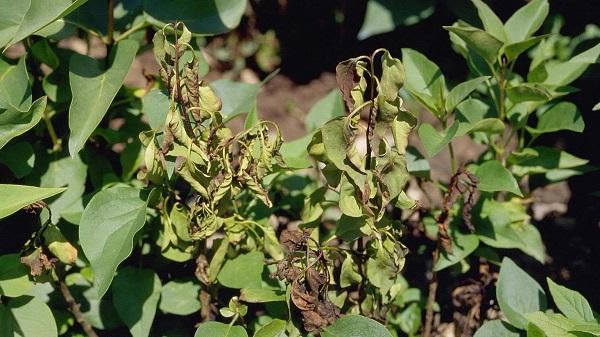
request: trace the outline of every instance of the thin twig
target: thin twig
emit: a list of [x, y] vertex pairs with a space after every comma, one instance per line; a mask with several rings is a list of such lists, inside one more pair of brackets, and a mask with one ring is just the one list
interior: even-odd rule
[[85, 318], [80, 310], [80, 306], [72, 295], [68, 287], [63, 279], [60, 279], [58, 282], [61, 293], [69, 307], [69, 309], [74, 316], [77, 322], [82, 328], [88, 337], [98, 337], [98, 336], [89, 322]]
[[114, 43], [114, 37], [113, 39], [114, 31], [114, 0], [108, 0], [108, 5], [107, 10], [108, 14], [107, 29], [107, 56], [109, 55], [111, 50]]
[[[426, 306], [425, 323], [422, 337], [430, 337], [433, 325], [433, 306], [435, 302], [436, 295], [438, 284], [437, 276], [437, 272], [432, 270], [432, 275], [429, 284], [429, 291]], [[436, 265], [439, 255], [439, 246], [433, 251], [432, 268]]]

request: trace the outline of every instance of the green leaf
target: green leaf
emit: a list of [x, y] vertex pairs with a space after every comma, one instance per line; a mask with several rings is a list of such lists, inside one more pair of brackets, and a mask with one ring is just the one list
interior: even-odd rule
[[[29, 80], [29, 76], [26, 65], [26, 57], [21, 57], [16, 65], [9, 65], [0, 59], [0, 64], [4, 63], [6, 68], [0, 73], [0, 108], [5, 109], [11, 109], [21, 111], [26, 111], [30, 109], [32, 100], [31, 86]], [[0, 121], [5, 119], [3, 117]]]
[[147, 116], [149, 125], [152, 129], [157, 130], [161, 129], [164, 125], [167, 113], [170, 107], [169, 97], [162, 91], [158, 89], [151, 89], [142, 99], [142, 112]]
[[335, 232], [336, 236], [347, 242], [351, 242], [359, 237], [370, 234], [371, 232], [372, 219], [361, 213], [358, 217], [354, 217], [342, 214], [341, 218], [337, 221], [336, 231]]
[[394, 30], [397, 26], [402, 25], [409, 26], [417, 23], [427, 18], [433, 14], [435, 6], [434, 1], [430, 0], [368, 0], [367, 7], [363, 23], [358, 33], [357, 38], [363, 40], [375, 35], [389, 32]]
[[487, 76], [481, 76], [461, 83], [454, 87], [449, 93], [446, 99], [445, 106], [447, 112], [452, 113], [456, 107], [460, 103], [466, 98], [485, 81], [491, 77]]
[[428, 179], [430, 178], [430, 173], [431, 169], [430, 165], [428, 161], [415, 147], [409, 146], [407, 150], [405, 155], [407, 164], [407, 169], [410, 174], [420, 177]]
[[459, 262], [469, 256], [479, 245], [479, 240], [476, 234], [464, 234], [457, 230], [452, 230], [450, 235], [452, 243], [452, 252], [442, 251], [438, 260], [434, 266], [433, 270], [438, 271], [442, 270]]
[[321, 337], [392, 337], [389, 331], [381, 324], [367, 317], [355, 315], [348, 315], [340, 318], [331, 325], [324, 328], [321, 333]]
[[519, 42], [509, 44], [504, 46], [504, 52], [506, 56], [508, 61], [510, 62], [516, 59], [519, 55], [525, 51], [538, 43], [543, 39], [550, 35], [545, 34], [539, 36], [531, 37]]
[[[102, 299], [98, 295], [97, 285], [92, 285], [87, 278], [92, 278], [90, 274], [85, 277], [80, 273], [71, 273], [66, 276], [66, 283], [77, 303], [85, 303], [86, 305], [80, 308], [85, 319], [94, 327], [100, 329], [111, 329], [125, 325], [121, 321], [112, 301], [112, 296], [106, 296]], [[82, 272], [91, 274], [91, 268], [85, 267]]]
[[63, 17], [87, 1], [88, 0], [23, 0], [16, 3], [5, 4], [1, 5], [4, 9], [2, 14], [0, 14], [0, 20], [3, 24], [0, 28], [0, 47], [9, 46], [23, 39], [48, 25], [54, 21]]
[[248, 337], [246, 330], [242, 326], [236, 325], [231, 326], [228, 324], [213, 321], [200, 324], [193, 337]]
[[587, 322], [595, 322], [594, 314], [588, 301], [578, 292], [557, 284], [547, 277], [547, 280], [550, 292], [555, 303], [558, 308], [567, 318], [578, 321]]
[[347, 254], [342, 264], [340, 272], [340, 287], [344, 288], [361, 282], [362, 281], [362, 277], [358, 270], [358, 265], [354, 261], [351, 255]]
[[405, 71], [405, 82], [404, 86], [417, 100], [438, 117], [442, 116], [444, 104], [443, 105], [446, 90], [445, 79], [439, 67], [422, 54], [412, 49], [402, 48], [402, 59]]
[[556, 170], [563, 169], [575, 169], [585, 165], [590, 161], [575, 156], [555, 148], [544, 147], [536, 147], [529, 149], [535, 152], [534, 156], [521, 161], [517, 164], [513, 165], [512, 170], [516, 176], [521, 176], [532, 174], [549, 173]]
[[536, 312], [532, 312], [525, 315], [529, 322], [534, 325], [541, 329], [546, 337], [578, 337], [577, 335], [567, 332], [574, 328], [576, 322], [571, 321], [562, 315], [558, 314], [545, 313], [540, 311]]
[[448, 26], [444, 26], [445, 29], [455, 34], [465, 41], [469, 49], [472, 49], [490, 64], [494, 64], [498, 58], [499, 52], [503, 45], [501, 41], [485, 31], [475, 27], [464, 24], [458, 24], [460, 25]]
[[527, 214], [526, 209], [520, 199], [514, 199], [504, 202], [498, 202], [492, 199], [484, 200], [482, 209], [480, 213], [481, 220], [478, 224], [476, 231], [481, 241], [492, 247], [506, 249], [515, 248], [520, 250], [533, 257], [541, 263], [545, 262], [545, 250], [540, 233], [536, 227], [530, 223], [530, 216]]
[[459, 123], [455, 123], [444, 132], [440, 135], [434, 128], [431, 124], [423, 123], [418, 130], [418, 134], [422, 144], [424, 146], [428, 156], [432, 157], [439, 153], [445, 146], [449, 144], [456, 135], [459, 128]]
[[576, 105], [570, 102], [559, 102], [548, 109], [538, 118], [538, 122], [535, 128], [528, 127], [527, 130], [534, 135], [553, 132], [561, 130], [568, 130], [576, 132], [581, 132], [584, 130], [585, 124], [581, 115]]
[[315, 133], [311, 132], [300, 138], [296, 139], [292, 141], [287, 141], [283, 143], [281, 147], [280, 152], [286, 165], [291, 168], [305, 168], [310, 167], [311, 163], [308, 159], [308, 153], [307, 148], [311, 141], [314, 134]]
[[139, 269], [132, 267], [126, 267], [119, 270], [117, 275], [111, 288], [113, 292], [113, 301], [116, 309], [120, 317], [127, 326], [133, 337], [145, 337], [149, 336], [161, 292], [161, 283], [159, 278], [152, 270], [146, 269]]
[[240, 290], [240, 295], [239, 300], [250, 303], [257, 303], [278, 302], [282, 302], [286, 300], [285, 295], [285, 290], [272, 289], [252, 288], [244, 288]]
[[26, 142], [20, 142], [11, 144], [3, 148], [0, 152], [0, 162], [9, 168], [18, 179], [22, 178], [30, 173], [34, 167], [35, 159], [35, 155], [30, 144]]
[[546, 299], [544, 291], [539, 284], [524, 271], [517, 266], [511, 259], [504, 257], [499, 276], [496, 293], [499, 305], [502, 311], [510, 323], [517, 328], [521, 329], [525, 329], [527, 325], [527, 319], [524, 314], [546, 309]]
[[220, 284], [226, 287], [235, 289], [250, 288], [261, 288], [262, 280], [261, 276], [264, 266], [264, 256], [262, 252], [257, 251], [253, 251], [246, 254], [242, 254], [232, 259], [226, 261], [219, 273], [217, 278]]
[[541, 102], [548, 101], [553, 97], [546, 87], [537, 83], [521, 83], [521, 84], [514, 86], [509, 87], [507, 90], [507, 96], [512, 102], [516, 104], [522, 102]]
[[480, 0], [471, 0], [477, 9], [479, 17], [483, 24], [485, 31], [497, 39], [504, 42], [508, 39], [507, 38], [503, 23], [493, 11], [487, 4]]
[[163, 312], [182, 316], [189, 315], [200, 310], [201, 306], [199, 299], [199, 295], [201, 286], [191, 280], [172, 279], [161, 288], [161, 298], [159, 307]]
[[476, 331], [474, 337], [519, 337], [520, 335], [518, 330], [511, 326], [509, 324], [498, 319], [495, 320], [487, 321]]
[[0, 275], [0, 295], [8, 297], [16, 297], [27, 294], [33, 286], [33, 283], [29, 280], [27, 268], [20, 261], [20, 254], [8, 254], [0, 256]]
[[108, 69], [104, 70], [104, 62], [84, 55], [74, 54], [71, 58], [69, 64], [69, 80], [72, 93], [72, 99], [69, 109], [69, 128], [71, 133], [69, 137], [69, 151], [72, 157], [82, 149], [86, 141], [103, 118], [120, 88], [126, 76], [138, 50], [138, 43], [132, 40], [125, 40], [116, 45], [109, 58], [110, 64]]
[[600, 56], [600, 42], [593, 47], [579, 54], [564, 62], [551, 63], [545, 64], [545, 70], [547, 77], [541, 81], [551, 86], [564, 86], [569, 84], [578, 78], [583, 74], [590, 64], [597, 63]]
[[145, 222], [146, 208], [146, 201], [142, 200], [138, 189], [130, 187], [115, 187], [97, 193], [89, 202], [82, 215], [79, 228], [80, 244], [94, 271], [95, 279], [99, 297], [105, 294], [112, 280], [118, 265], [132, 253], [134, 235], [142, 228]]
[[0, 218], [3, 218], [12, 214], [24, 207], [37, 201], [51, 197], [66, 190], [65, 188], [42, 188], [31, 186], [22, 185], [0, 184]]
[[[20, 296], [9, 301], [6, 306], [12, 317], [12, 328], [15, 337], [57, 337], [57, 328], [55, 320], [49, 307], [38, 298], [29, 296]], [[7, 321], [2, 321], [2, 325], [9, 324]]]
[[400, 329], [404, 332], [409, 336], [415, 336], [419, 329], [421, 325], [421, 306], [417, 303], [411, 303], [408, 307], [403, 310], [398, 317]]
[[494, 160], [490, 160], [479, 166], [475, 174], [479, 180], [477, 187], [480, 191], [491, 192], [506, 191], [522, 197], [522, 194], [516, 180], [510, 171], [505, 168], [499, 161]]
[[582, 332], [590, 334], [597, 336], [600, 335], [600, 324], [596, 323], [592, 323], [588, 324], [576, 324], [571, 328], [570, 332]]
[[261, 87], [261, 83], [250, 84], [223, 79], [212, 82], [210, 85], [214, 90], [217, 96], [223, 99], [221, 113], [228, 120], [230, 120], [238, 115], [248, 113], [254, 109], [256, 104], [256, 96]]
[[509, 43], [522, 42], [534, 34], [542, 25], [549, 12], [549, 5], [547, 0], [533, 0], [518, 10], [509, 18], [505, 24], [505, 31], [506, 31]]
[[321, 128], [322, 139], [324, 144], [327, 157], [338, 169], [343, 170], [346, 168], [345, 160], [347, 154], [346, 150], [348, 146], [347, 140], [345, 136], [345, 130], [344, 119], [339, 118], [330, 121], [323, 125]]
[[68, 221], [77, 224], [80, 217], [84, 209], [82, 197], [85, 190], [86, 179], [87, 175], [87, 167], [78, 156], [75, 157], [66, 157], [52, 162], [48, 165], [48, 169], [42, 176], [40, 180], [41, 187], [63, 187], [68, 186], [67, 190], [49, 204], [52, 211], [52, 222], [57, 223], [62, 216]]
[[35, 126], [41, 119], [46, 108], [47, 98], [45, 96], [38, 99], [28, 108], [22, 111], [12, 107], [9, 107], [5, 110], [0, 107], [0, 148], [4, 147], [10, 140], [26, 132]]
[[219, 34], [224, 33], [238, 26], [246, 8], [247, 4], [247, 0], [212, 0], [199, 2], [183, 0], [173, 0], [166, 2], [159, 0], [143, 0], [144, 11], [151, 23], [161, 28], [167, 23], [177, 21], [182, 21], [192, 33], [206, 35]]
[[287, 335], [285, 334], [287, 323], [285, 320], [275, 319], [270, 322], [255, 332], [254, 337], [286, 337]]
[[314, 104], [306, 116], [305, 125], [307, 131], [311, 131], [321, 126], [326, 122], [336, 117], [345, 115], [345, 109], [341, 95], [338, 89], [335, 89], [331, 91], [324, 97]]

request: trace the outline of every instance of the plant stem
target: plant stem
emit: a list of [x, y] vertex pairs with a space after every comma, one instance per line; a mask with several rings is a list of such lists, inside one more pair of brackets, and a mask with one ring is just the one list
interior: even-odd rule
[[80, 304], [78, 304], [72, 295], [68, 287], [62, 278], [61, 278], [58, 283], [62, 295], [69, 307], [69, 309], [74, 316], [77, 322], [82, 328], [88, 337], [98, 337], [92, 326], [87, 321], [83, 315], [80, 310]]
[[439, 248], [436, 247], [433, 253], [432, 264], [432, 274], [431, 278], [429, 282], [429, 289], [426, 307], [425, 321], [423, 333], [422, 337], [430, 337], [431, 335], [433, 324], [433, 306], [435, 302], [436, 295], [438, 284], [437, 276], [437, 272], [433, 271], [433, 267], [434, 267], [438, 259], [439, 255]]
[[148, 23], [144, 21], [137, 24], [131, 27], [131, 28], [124, 32], [118, 35], [119, 36], [114, 39], [115, 42], [118, 42], [125, 39], [125, 38], [141, 29], [148, 27], [149, 25]]
[[49, 134], [53, 144], [52, 152], [59, 152], [62, 148], [62, 139], [58, 138], [55, 130], [46, 109], [44, 109], [43, 116], [44, 121]]
[[111, 50], [114, 43], [114, 37], [113, 39], [114, 31], [114, 0], [108, 0], [107, 12], [108, 16], [107, 27], [107, 58], [110, 53]]
[[457, 163], [453, 147], [451, 140], [448, 145], [451, 164], [451, 173], [452, 175], [456, 173], [457, 169]]

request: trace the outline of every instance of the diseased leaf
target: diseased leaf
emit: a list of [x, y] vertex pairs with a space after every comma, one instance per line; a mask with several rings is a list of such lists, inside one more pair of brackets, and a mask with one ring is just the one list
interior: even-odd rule
[[0, 184], [0, 218], [2, 218], [10, 215], [22, 208], [37, 201], [51, 197], [60, 193], [66, 190], [65, 188], [44, 188], [22, 185]]
[[520, 42], [530, 37], [541, 27], [549, 12], [549, 5], [547, 0], [533, 0], [522, 7], [511, 16], [506, 22], [504, 27], [507, 35], [508, 41], [510, 43]]
[[506, 191], [522, 197], [522, 194], [516, 180], [510, 171], [505, 168], [501, 163], [495, 160], [485, 161], [482, 165], [480, 165], [475, 174], [479, 180], [477, 187], [480, 191], [493, 192], [502, 191]]
[[142, 200], [138, 189], [130, 187], [115, 187], [97, 193], [90, 201], [86, 207], [81, 218], [79, 229], [80, 244], [94, 271], [95, 284], [100, 298], [106, 293], [119, 264], [132, 253], [134, 235], [144, 226], [146, 211], [146, 201]]
[[502, 311], [510, 323], [517, 328], [522, 329], [526, 328], [528, 319], [525, 316], [526, 314], [546, 309], [546, 299], [544, 291], [539, 284], [524, 271], [517, 266], [511, 259], [505, 257], [502, 263], [496, 292], [499, 305]]
[[568, 318], [576, 321], [585, 322], [595, 322], [594, 314], [588, 301], [578, 292], [557, 284], [549, 278], [547, 278], [548, 286], [554, 302], [560, 311]]
[[69, 109], [69, 127], [70, 131], [69, 142], [69, 151], [72, 157], [80, 151], [89, 137], [103, 118], [121, 86], [135, 57], [138, 47], [138, 43], [132, 40], [125, 40], [116, 45], [109, 58], [110, 64], [108, 69], [104, 70], [104, 62], [84, 55], [76, 54], [72, 56], [69, 65], [69, 80], [72, 93], [72, 99]]
[[118, 314], [128, 328], [133, 337], [145, 337], [149, 336], [161, 292], [161, 283], [159, 278], [152, 270], [146, 269], [139, 269], [131, 267], [126, 267], [119, 270], [111, 288], [113, 293], [113, 301]]

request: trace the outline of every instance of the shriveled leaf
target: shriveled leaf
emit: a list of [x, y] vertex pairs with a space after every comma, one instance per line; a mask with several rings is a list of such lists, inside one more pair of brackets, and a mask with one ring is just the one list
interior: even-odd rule
[[112, 287], [114, 305], [120, 317], [127, 326], [130, 332], [133, 337], [145, 337], [149, 336], [158, 303], [161, 293], [161, 283], [159, 278], [152, 270], [146, 269], [139, 269], [132, 267], [126, 267], [119, 270]]
[[122, 84], [134, 59], [139, 46], [137, 42], [130, 40], [125, 40], [117, 44], [110, 56], [110, 65], [108, 69], [104, 70], [104, 62], [84, 55], [76, 54], [72, 56], [69, 65], [69, 80], [73, 97], [69, 109], [69, 128], [71, 132], [69, 138], [69, 153], [74, 157], [83, 147], [88, 138], [103, 118]]
[[99, 297], [105, 294], [112, 280], [118, 265], [132, 253], [134, 235], [142, 228], [145, 222], [146, 208], [146, 201], [142, 200], [139, 189], [128, 187], [115, 187], [97, 193], [90, 201], [86, 207], [81, 218], [79, 229], [80, 244], [94, 271], [95, 281]]
[[517, 328], [522, 329], [526, 328], [528, 319], [525, 316], [526, 314], [546, 309], [546, 299], [544, 291], [539, 284], [509, 258], [505, 257], [503, 260], [497, 286], [496, 294], [500, 308], [510, 323]]
[[0, 218], [2, 218], [10, 215], [22, 208], [37, 201], [51, 197], [65, 191], [65, 188], [44, 188], [22, 185], [0, 184]]

